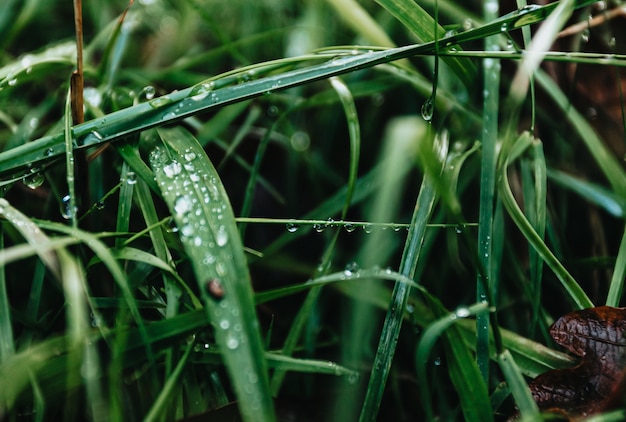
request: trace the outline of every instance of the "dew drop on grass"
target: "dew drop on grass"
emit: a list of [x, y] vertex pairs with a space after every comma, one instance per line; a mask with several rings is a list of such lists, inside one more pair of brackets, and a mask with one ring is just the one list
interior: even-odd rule
[[96, 210], [98, 210], [100, 211], [105, 209], [105, 202], [103, 201], [97, 201], [95, 205]]
[[366, 224], [362, 226], [364, 232], [368, 234], [372, 232], [372, 226], [370, 224]]
[[319, 223], [316, 223], [312, 226], [315, 231], [319, 233], [323, 232], [325, 228], [325, 226]]
[[126, 183], [130, 185], [133, 185], [137, 183], [137, 177], [135, 172], [131, 171], [128, 171], [126, 175]]
[[76, 206], [72, 206], [72, 203], [70, 195], [66, 195], [62, 198], [61, 209], [61, 215], [64, 219], [68, 220], [73, 218], [76, 214], [77, 210]]
[[163, 167], [163, 171], [166, 176], [170, 178], [173, 178], [177, 175], [182, 171], [182, 166], [177, 161], [173, 161]]
[[425, 121], [430, 122], [432, 119], [434, 111], [434, 107], [433, 105], [432, 98], [428, 98], [424, 103], [421, 108], [421, 113], [422, 117]]
[[468, 308], [462, 307], [460, 308], [458, 308], [455, 313], [457, 317], [461, 318], [465, 318], [469, 316], [470, 314], [470, 312]]
[[356, 227], [355, 225], [351, 223], [348, 223], [344, 225], [344, 228], [346, 232], [351, 233], [355, 231]]
[[173, 119], [176, 117], [176, 113], [172, 111], [165, 113], [162, 117], [162, 119], [163, 121]]
[[31, 189], [35, 189], [43, 184], [44, 180], [45, 180], [44, 176], [40, 173], [33, 173], [35, 174], [31, 174], [24, 177], [23, 180], [24, 185], [25, 185]]
[[295, 233], [299, 228], [299, 225], [296, 223], [287, 223], [286, 226], [287, 231], [291, 233]]
[[154, 87], [150, 85], [144, 87], [142, 91], [145, 96], [146, 100], [151, 100], [154, 98], [156, 91]]
[[47, 148], [44, 152], [44, 156], [48, 157], [52, 156], [54, 152], [53, 148]]
[[440, 366], [442, 365], [442, 361], [441, 357], [436, 357], [433, 363], [434, 363], [435, 366]]
[[350, 277], [354, 275], [358, 272], [360, 268], [356, 262], [350, 262], [345, 266], [344, 271], [344, 275]]
[[189, 224], [185, 224], [181, 227], [180, 231], [183, 236], [190, 237], [192, 236], [194, 231], [192, 226]]
[[162, 107], [167, 104], [171, 103], [172, 101], [170, 97], [166, 95], [159, 97], [149, 101], [149, 105], [154, 108], [158, 108]]
[[230, 326], [230, 321], [226, 319], [222, 319], [219, 323], [220, 328], [225, 330], [229, 328]]
[[187, 213], [191, 211], [192, 207], [192, 205], [191, 201], [189, 197], [185, 195], [183, 195], [176, 198], [174, 204], [174, 209], [176, 213], [178, 216], [182, 216]]
[[228, 234], [225, 226], [220, 226], [217, 231], [215, 238], [218, 246], [222, 247], [226, 245], [228, 241]]
[[325, 228], [330, 228], [335, 227], [335, 222], [333, 218], [328, 218], [327, 222], [326, 220]]
[[214, 88], [214, 82], [204, 82], [200, 84], [193, 87], [190, 94], [191, 96], [190, 98], [195, 101], [199, 101], [202, 100], [208, 96]]
[[582, 42], [586, 43], [589, 41], [590, 37], [590, 30], [587, 28], [581, 32], [581, 38]]
[[239, 341], [233, 333], [229, 333], [226, 338], [226, 344], [227, 348], [232, 350], [236, 349], [239, 345]]

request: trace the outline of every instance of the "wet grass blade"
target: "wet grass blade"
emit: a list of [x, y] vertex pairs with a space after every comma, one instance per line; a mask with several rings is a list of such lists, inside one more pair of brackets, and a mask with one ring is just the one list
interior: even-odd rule
[[[409, 286], [397, 282], [394, 287], [381, 334], [363, 406], [361, 410], [360, 421], [372, 421], [376, 419], [393, 359], [405, 309], [408, 299], [410, 290]], [[415, 206], [400, 265], [400, 273], [410, 278], [414, 276], [421, 254], [427, 226], [435, 203], [437, 195], [433, 178], [438, 176], [427, 172], [424, 176]], [[431, 149], [433, 145], [432, 140], [422, 138], [420, 151], [420, 156], [440, 158]], [[447, 153], [447, 144], [444, 149]]]
[[193, 267], [209, 319], [215, 328], [215, 336], [237, 397], [238, 405], [245, 420], [254, 421], [271, 421], [275, 420], [262, 341], [256, 316], [251, 283], [243, 248], [232, 209], [227, 195], [216, 171], [203, 149], [193, 136], [181, 128], [158, 130], [164, 145], [155, 148], [150, 155], [150, 162], [160, 189], [173, 217], [177, 223], [181, 240]]
[[507, 173], [508, 166], [533, 144], [534, 140], [528, 132], [524, 132], [515, 142], [509, 152], [504, 150], [499, 169], [499, 192], [503, 203], [509, 214], [527, 240], [552, 270], [568, 293], [570, 297], [580, 309], [592, 307], [594, 306], [588, 296], [563, 265], [554, 255], [534, 229], [521, 210], [514, 197], [509, 184]]

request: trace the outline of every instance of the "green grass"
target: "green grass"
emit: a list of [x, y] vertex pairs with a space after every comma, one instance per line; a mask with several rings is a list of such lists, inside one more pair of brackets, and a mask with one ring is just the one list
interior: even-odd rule
[[[517, 410], [525, 421], [542, 418], [527, 386], [528, 380], [550, 369], [572, 366], [573, 359], [556, 348], [547, 333], [552, 320], [569, 311], [601, 304], [621, 306], [626, 255], [624, 131], [622, 91], [595, 86], [587, 68], [613, 79], [625, 64], [622, 29], [605, 24], [581, 36], [557, 39], [562, 27], [601, 14], [591, 0], [565, 0], [541, 7], [519, 3], [517, 12], [489, 0], [476, 10], [470, 3], [337, 0], [302, 2], [135, 1], [124, 15], [125, 1], [84, 3], [85, 123], [73, 124], [69, 82], [76, 56], [71, 2], [31, 0], [0, 4], [0, 245], [0, 420], [186, 420], [193, 417], [250, 420], [505, 420]], [[565, 68], [576, 77], [553, 79]], [[597, 102], [602, 96], [614, 95], [606, 106]], [[614, 412], [605, 416], [614, 421], [624, 415]]]

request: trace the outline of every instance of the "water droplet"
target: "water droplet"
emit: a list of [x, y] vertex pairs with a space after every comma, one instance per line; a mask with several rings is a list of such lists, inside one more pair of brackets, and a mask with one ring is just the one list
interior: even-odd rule
[[217, 231], [217, 232], [215, 236], [216, 242], [218, 246], [222, 247], [226, 245], [228, 241], [228, 234], [225, 226], [220, 226]]
[[324, 231], [325, 227], [324, 225], [318, 223], [314, 223], [312, 227], [316, 232], [320, 233]]
[[184, 154], [185, 161], [186, 160], [189, 162], [195, 160], [196, 156], [196, 155], [193, 151], [189, 151]]
[[470, 316], [470, 312], [468, 308], [463, 307], [456, 309], [455, 315], [460, 318], [465, 318], [469, 316]]
[[616, 45], [616, 39], [614, 36], [609, 39], [609, 43], [608, 43], [610, 47], [612, 47], [613, 50]]
[[350, 262], [345, 266], [344, 270], [344, 274], [349, 277], [350, 277], [357, 273], [360, 269], [357, 263], [355, 262]]
[[372, 232], [372, 226], [370, 224], [366, 224], [362, 226], [364, 232], [368, 234]]
[[435, 366], [440, 366], [442, 365], [442, 361], [441, 357], [436, 357], [433, 363], [434, 363]]
[[156, 91], [154, 87], [150, 85], [144, 87], [142, 91], [144, 93], [146, 100], [151, 100], [154, 98]]
[[356, 384], [360, 378], [360, 376], [358, 372], [351, 372], [348, 376], [347, 380], [349, 384]]
[[512, 39], [507, 39], [505, 48], [508, 50], [513, 50], [515, 45]]
[[587, 28], [581, 32], [581, 38], [582, 42], [586, 43], [589, 41], [590, 37], [590, 30]]
[[194, 234], [194, 230], [192, 226], [189, 224], [184, 224], [181, 228], [181, 234], [186, 237], [190, 237]]
[[172, 101], [170, 97], [166, 95], [162, 96], [154, 99], [150, 101], [149, 100], [149, 105], [154, 108], [158, 108], [162, 107], [167, 104], [171, 103]]
[[188, 196], [184, 195], [176, 198], [174, 204], [174, 209], [176, 213], [178, 216], [182, 216], [192, 210], [192, 202]]
[[174, 111], [170, 111], [163, 114], [162, 119], [163, 121], [168, 120], [174, 119], [177, 115]]
[[205, 98], [213, 91], [214, 87], [214, 82], [204, 82], [193, 87], [190, 94], [192, 100], [199, 101]]
[[335, 222], [333, 218], [328, 218], [328, 219], [325, 224], [325, 228], [330, 228], [335, 227]]
[[507, 32], [508, 30], [508, 23], [506, 22], [501, 25], [500, 30], [502, 32]]
[[225, 330], [229, 328], [230, 328], [230, 321], [224, 319], [219, 322], [220, 329], [221, 328]]
[[137, 183], [137, 177], [135, 172], [133, 171], [128, 171], [126, 175], [126, 183], [130, 185], [133, 185]]
[[458, 224], [460, 225], [456, 225], [454, 229], [457, 234], [462, 234], [465, 226], [462, 224]]
[[182, 167], [179, 162], [178, 162], [174, 160], [168, 164], [163, 167], [164, 172], [167, 177], [172, 178], [179, 174], [182, 170]]
[[40, 173], [34, 173], [24, 177], [23, 180], [24, 185], [25, 185], [31, 189], [35, 189], [43, 184], [44, 180], [45, 180], [44, 176]]
[[301, 131], [297, 131], [293, 133], [290, 139], [291, 146], [295, 151], [302, 152], [307, 150], [310, 146], [310, 138], [307, 132]]
[[428, 98], [424, 103], [421, 108], [421, 113], [422, 117], [425, 121], [430, 122], [432, 119], [434, 111], [434, 108], [432, 98]]
[[279, 109], [277, 106], [273, 105], [267, 108], [267, 115], [270, 117], [276, 117], [279, 113]]
[[351, 233], [355, 231], [356, 230], [356, 226], [355, 225], [351, 223], [348, 223], [344, 225], [344, 230], [345, 228], [346, 232]]
[[48, 157], [52, 156], [54, 152], [53, 148], [47, 148], [44, 152], [44, 156]]
[[287, 223], [286, 226], [287, 231], [291, 233], [295, 233], [299, 228], [299, 224], [295, 223]]
[[468, 30], [472, 29], [473, 25], [473, 21], [470, 19], [468, 18], [464, 20], [463, 25], [463, 29], [464, 31], [468, 31]]
[[8, 85], [10, 86], [14, 86], [16, 85], [18, 81], [17, 78], [13, 78], [8, 80]]
[[230, 332], [228, 336], [227, 334], [226, 343], [227, 348], [232, 350], [236, 349], [239, 345], [239, 341], [235, 336], [235, 335], [231, 333]]
[[393, 231], [395, 232], [399, 232], [401, 230], [402, 226], [403, 225], [395, 224], [392, 227]]
[[82, 137], [77, 140], [77, 141], [79, 145], [93, 145], [98, 144], [102, 142], [104, 138], [98, 131], [93, 131]]
[[61, 215], [64, 219], [68, 220], [74, 218], [76, 214], [77, 210], [76, 206], [72, 204], [73, 200], [72, 202], [70, 195], [66, 195], [62, 198], [61, 211]]
[[414, 306], [412, 304], [408, 304], [407, 303], [406, 308], [407, 313], [412, 314], [414, 311]]
[[103, 201], [97, 201], [95, 205], [96, 210], [102, 211], [105, 207], [105, 202]]

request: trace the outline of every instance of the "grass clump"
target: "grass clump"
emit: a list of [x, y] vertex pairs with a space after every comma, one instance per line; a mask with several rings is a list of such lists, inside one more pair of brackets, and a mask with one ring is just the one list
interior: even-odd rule
[[[0, 172], [3, 197], [0, 201], [0, 416], [8, 420], [87, 419], [191, 420], [198, 418], [373, 420], [431, 419], [502, 420], [514, 414], [533, 420], [541, 417], [526, 382], [546, 370], [571, 366], [573, 359], [555, 349], [547, 330], [554, 318], [575, 308], [621, 304], [624, 268], [623, 211], [626, 188], [621, 91], [621, 52], [618, 4], [565, 0], [545, 6], [486, 2], [482, 11], [469, 4], [386, 0], [362, 4], [349, 0], [305, 3], [258, 1], [229, 6], [210, 0], [85, 3], [82, 13], [84, 45], [77, 54], [71, 2], [33, 0], [0, 5]], [[84, 89], [82, 96], [69, 88], [78, 56]], [[597, 84], [592, 67], [614, 85]]]

